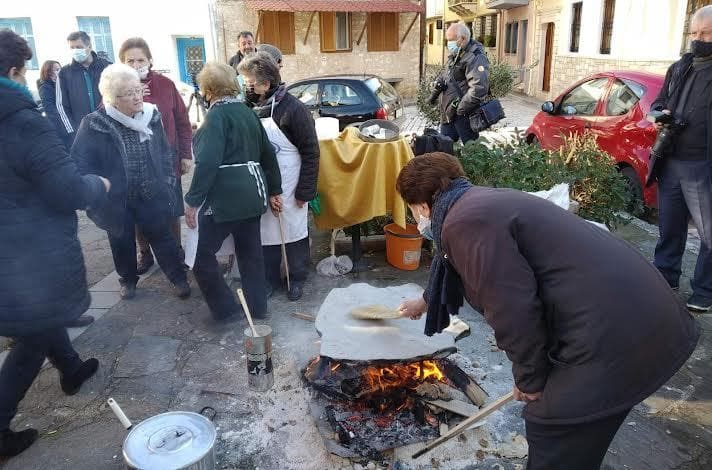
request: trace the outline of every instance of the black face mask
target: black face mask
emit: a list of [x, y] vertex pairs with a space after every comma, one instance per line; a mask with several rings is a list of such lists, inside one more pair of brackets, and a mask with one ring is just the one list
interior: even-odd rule
[[254, 89], [246, 89], [245, 92], [245, 97], [249, 102], [257, 104], [260, 100], [260, 95], [256, 93], [255, 93]]
[[698, 58], [712, 56], [712, 42], [707, 42], [698, 40], [694, 40], [691, 44], [691, 51], [694, 56]]

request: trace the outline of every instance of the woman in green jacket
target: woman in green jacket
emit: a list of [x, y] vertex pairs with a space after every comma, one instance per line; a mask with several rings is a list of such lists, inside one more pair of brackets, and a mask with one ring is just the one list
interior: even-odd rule
[[197, 82], [210, 107], [203, 124], [194, 137], [195, 170], [190, 189], [186, 196], [186, 222], [190, 228], [200, 227], [195, 262], [193, 269], [197, 282], [214, 317], [219, 320], [228, 318], [242, 311], [222, 277], [215, 255], [228, 235], [232, 234], [235, 242], [235, 250], [243, 287], [250, 312], [254, 318], [265, 318], [266, 312], [265, 272], [260, 232], [260, 218], [269, 206], [274, 212], [281, 209], [281, 176], [273, 147], [256, 115], [237, 99], [238, 88], [234, 69], [224, 64], [207, 63], [198, 75]]

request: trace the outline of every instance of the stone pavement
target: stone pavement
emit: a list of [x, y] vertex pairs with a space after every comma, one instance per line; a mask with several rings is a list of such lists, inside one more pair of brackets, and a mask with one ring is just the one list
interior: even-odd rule
[[[269, 392], [258, 393], [247, 390], [243, 335], [247, 323], [214, 324], [196, 288], [192, 297], [184, 302], [174, 297], [163, 275], [156, 271], [141, 282], [136, 300], [115, 303], [116, 278], [112, 275], [93, 285], [94, 306], [104, 314], [73, 341], [82, 357], [96, 356], [102, 364], [97, 374], [73, 398], [61, 394], [55, 369], [46, 366], [28, 393], [12, 426], [17, 430], [30, 426], [40, 429], [41, 439], [26, 452], [6, 462], [3, 469], [123, 469], [121, 447], [125, 432], [104, 402], [114, 396], [134, 422], [168, 410], [200, 410], [204, 405], [217, 409], [219, 469], [329, 469], [352, 468], [352, 462], [327, 454], [307, 409], [309, 397], [300, 378], [300, 371], [318, 351], [318, 339], [313, 323], [289, 316], [296, 311], [315, 314], [330, 289], [360, 282], [383, 286], [414, 282], [424, 286], [428, 274], [424, 266], [413, 272], [398, 271], [385, 265], [382, 253], [369, 253], [377, 268], [356, 278], [350, 275], [335, 280], [313, 275], [302, 300], [292, 304], [279, 292], [270, 302], [270, 323], [274, 330], [275, 386]], [[711, 374], [712, 314], [697, 317], [704, 331], [699, 347], [683, 369], [659, 392], [634, 409], [614, 441], [604, 463], [605, 469], [703, 469], [712, 466], [712, 389]], [[429, 468], [508, 469], [521, 468], [526, 450], [520, 446], [523, 423], [518, 417], [522, 405], [512, 403], [492, 417], [490, 429], [468, 431], [465, 440], [443, 446], [421, 461], [411, 462], [403, 448], [389, 457], [392, 468], [405, 469]], [[478, 364], [478, 378], [485, 381], [492, 400], [512, 387], [507, 357], [487, 342], [492, 332], [477, 313], [469, 309], [461, 317], [472, 325], [473, 334], [457, 343], [461, 353]], [[650, 257], [655, 242], [654, 229], [638, 222], [621, 227], [617, 233]], [[314, 232], [314, 262], [328, 256], [328, 233]], [[686, 253], [684, 271], [689, 277], [694, 265], [694, 253]], [[683, 281], [681, 296], [689, 292], [689, 281]], [[490, 443], [484, 448], [481, 436], [486, 436]], [[84, 243], [101, 243], [88, 237]], [[96, 272], [107, 268], [97, 264]]]

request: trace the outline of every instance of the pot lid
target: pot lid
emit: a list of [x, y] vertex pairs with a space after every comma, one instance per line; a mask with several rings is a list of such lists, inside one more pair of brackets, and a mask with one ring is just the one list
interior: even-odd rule
[[134, 468], [145, 469], [179, 469], [193, 464], [199, 461], [212, 450], [216, 439], [216, 431], [212, 422], [204, 416], [196, 413], [179, 411], [165, 413], [146, 419], [134, 427], [127, 436], [124, 442], [123, 452], [126, 463]]

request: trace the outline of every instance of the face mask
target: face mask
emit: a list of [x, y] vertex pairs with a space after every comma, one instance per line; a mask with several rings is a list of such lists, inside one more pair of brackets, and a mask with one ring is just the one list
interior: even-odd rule
[[417, 227], [419, 231], [423, 237], [429, 240], [433, 241], [433, 236], [431, 226], [431, 222], [430, 218], [427, 218], [421, 215], [420, 214]]
[[694, 57], [705, 57], [712, 56], [712, 42], [707, 42], [698, 40], [694, 40], [691, 44], [691, 51]]
[[459, 48], [458, 44], [457, 46], [457, 41], [448, 41], [447, 43], [447, 47], [449, 51], [449, 52], [453, 54], [458, 52]]
[[72, 56], [75, 61], [79, 63], [82, 63], [86, 61], [88, 57], [88, 53], [87, 53], [86, 49], [73, 49], [72, 52]]
[[246, 86], [245, 91], [245, 97], [249, 102], [254, 103], [258, 103], [260, 100], [260, 95], [255, 92], [253, 88], [247, 88]]
[[137, 69], [136, 70], [141, 80], [143, 80], [147, 78], [149, 72], [149, 68], [148, 66], [144, 66]]

